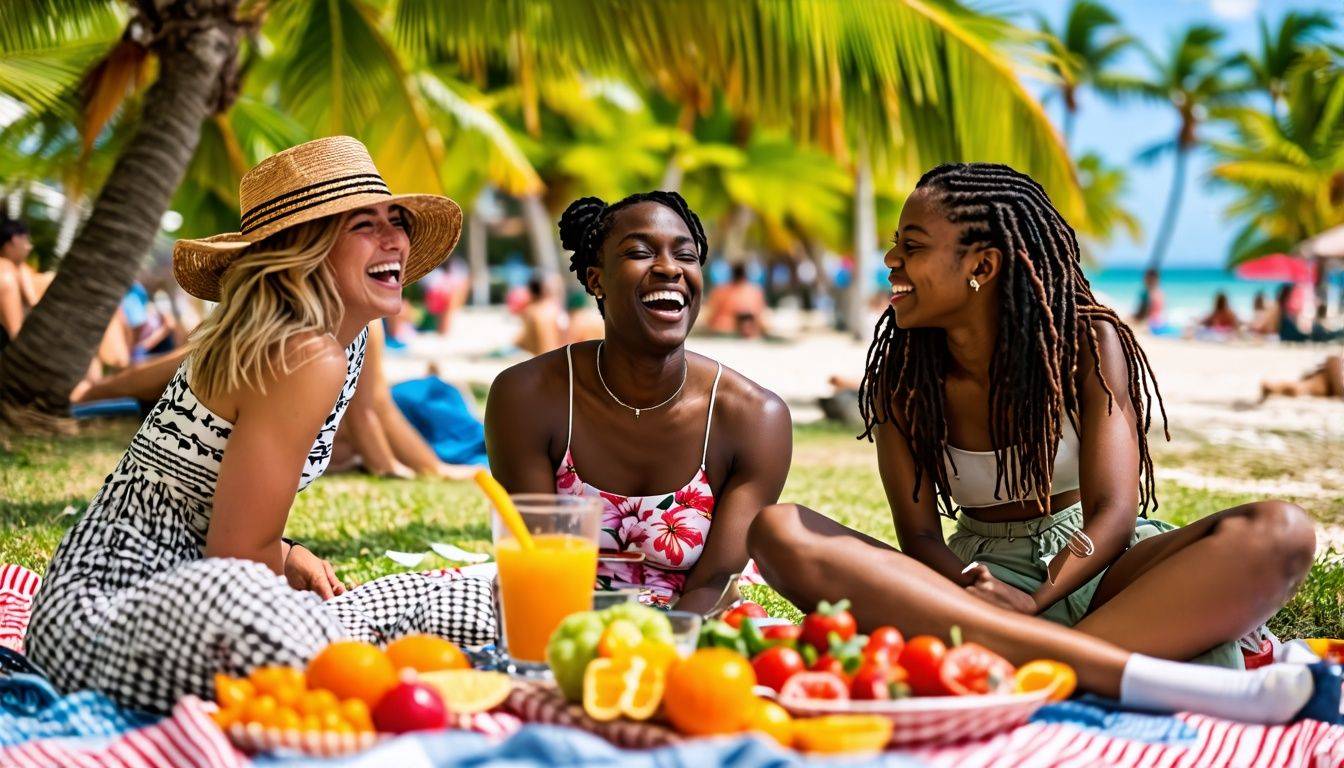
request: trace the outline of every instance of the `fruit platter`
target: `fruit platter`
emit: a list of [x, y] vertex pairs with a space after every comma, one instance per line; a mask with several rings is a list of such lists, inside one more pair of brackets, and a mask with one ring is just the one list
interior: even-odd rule
[[246, 677], [216, 676], [214, 719], [236, 747], [248, 753], [285, 749], [325, 758], [366, 750], [383, 738], [407, 732], [469, 726], [471, 717], [501, 705], [513, 688], [513, 681], [504, 673], [474, 670], [461, 650], [451, 642], [428, 635], [411, 635], [392, 642], [384, 650], [365, 642], [335, 641], [317, 654], [304, 669], [281, 666], [260, 667]]
[[661, 612], [630, 603], [569, 616], [551, 637], [547, 656], [559, 693], [599, 724], [622, 720], [658, 724], [690, 737], [759, 731], [787, 747], [814, 753], [872, 753], [896, 745], [932, 744], [984, 737], [1025, 722], [1042, 704], [1070, 696], [1077, 680], [1072, 669], [1060, 661], [1036, 660], [1018, 668], [983, 645], [961, 641], [955, 628], [949, 639], [918, 635], [907, 640], [896, 627], [882, 627], [860, 635], [846, 601], [831, 605], [824, 602], [798, 625], [769, 619], [761, 607], [747, 601], [702, 626], [695, 651], [683, 657], [675, 649], [667, 620]]

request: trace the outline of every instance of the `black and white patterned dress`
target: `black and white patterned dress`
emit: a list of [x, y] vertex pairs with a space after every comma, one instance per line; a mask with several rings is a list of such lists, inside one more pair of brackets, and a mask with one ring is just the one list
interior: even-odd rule
[[[219, 469], [233, 426], [203, 407], [187, 385], [185, 361], [80, 521], [63, 538], [35, 600], [27, 640], [29, 655], [47, 670], [60, 690], [100, 689], [127, 706], [150, 711], [167, 711], [182, 694], [213, 695], [213, 674], [243, 675], [259, 665], [301, 665], [334, 638], [349, 637], [380, 643], [415, 631], [436, 634], [467, 646], [494, 640], [495, 622], [490, 582], [478, 579], [451, 580], [406, 573], [377, 579], [324, 603], [315, 593], [298, 591], [263, 564], [241, 559], [203, 558]], [[355, 390], [364, 355], [366, 331], [347, 350], [347, 379], [307, 458], [298, 486], [301, 491], [323, 473], [330, 458], [335, 430]]]

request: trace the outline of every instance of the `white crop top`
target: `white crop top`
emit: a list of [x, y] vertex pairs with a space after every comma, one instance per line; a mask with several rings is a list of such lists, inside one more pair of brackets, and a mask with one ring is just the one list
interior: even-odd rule
[[[1037, 498], [1033, 490], [1024, 499], [1007, 499], [1005, 489], [1000, 488], [1000, 498], [995, 498], [996, 461], [993, 451], [968, 451], [948, 445], [947, 449], [950, 455], [944, 457], [951, 498], [960, 507], [977, 508]], [[1065, 415], [1062, 419], [1062, 432], [1053, 467], [1051, 496], [1080, 488], [1079, 467], [1080, 440], [1070, 420]]]

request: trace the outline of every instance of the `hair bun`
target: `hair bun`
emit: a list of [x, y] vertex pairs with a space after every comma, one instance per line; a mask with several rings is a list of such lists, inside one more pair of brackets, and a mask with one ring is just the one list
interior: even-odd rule
[[577, 253], [582, 246], [585, 235], [607, 207], [606, 203], [597, 197], [590, 196], [578, 199], [571, 203], [561, 216], [558, 227], [562, 247], [569, 251]]

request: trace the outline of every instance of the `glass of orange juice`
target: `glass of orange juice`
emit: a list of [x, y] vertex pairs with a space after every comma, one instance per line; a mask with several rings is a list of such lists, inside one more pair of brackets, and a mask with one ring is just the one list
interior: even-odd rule
[[500, 607], [502, 614], [504, 652], [512, 668], [519, 672], [542, 672], [546, 667], [546, 648], [551, 634], [561, 621], [571, 614], [591, 609], [596, 576], [601, 507], [597, 498], [540, 494], [517, 494], [510, 497], [517, 508], [535, 545], [531, 550], [525, 550], [496, 513], [493, 517], [493, 539], [498, 570]]

